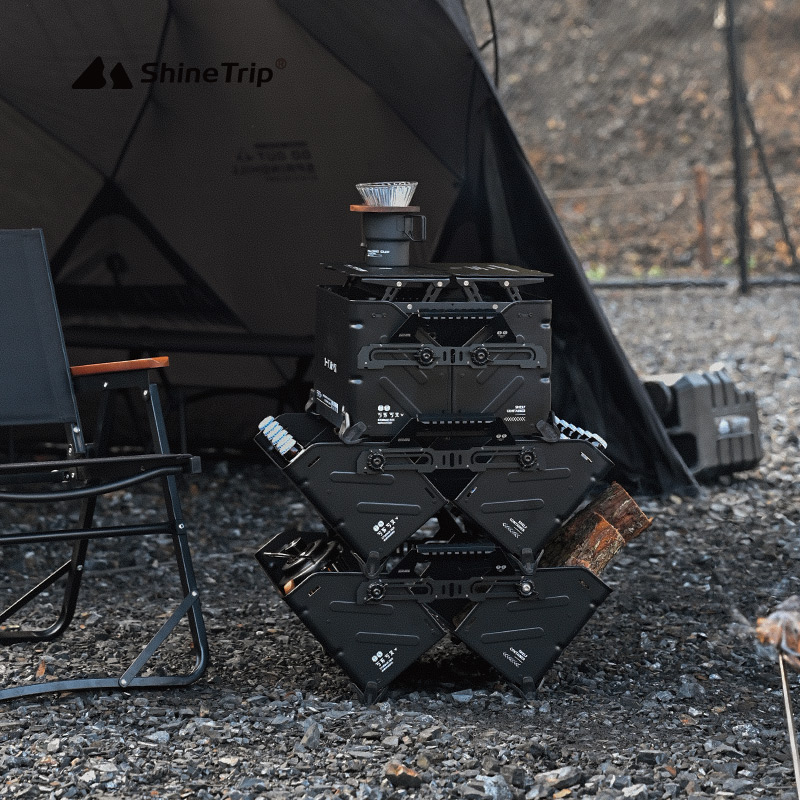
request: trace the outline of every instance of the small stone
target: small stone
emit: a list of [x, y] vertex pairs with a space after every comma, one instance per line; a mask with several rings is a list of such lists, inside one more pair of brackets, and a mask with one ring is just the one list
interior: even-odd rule
[[426, 742], [437, 739], [441, 736], [443, 731], [442, 727], [438, 725], [434, 725], [427, 728], [420, 732], [418, 739], [421, 742]]
[[583, 777], [582, 772], [578, 767], [572, 766], [567, 766], [555, 770], [539, 773], [533, 777], [536, 783], [555, 789], [568, 788], [577, 785]]
[[753, 781], [745, 778], [729, 778], [723, 782], [722, 787], [724, 791], [728, 791], [737, 794], [753, 788], [755, 785]]
[[539, 800], [546, 797], [550, 794], [550, 789], [541, 784], [536, 784], [524, 796], [525, 800]]
[[314, 749], [319, 746], [321, 739], [321, 729], [317, 722], [312, 722], [307, 728], [300, 742], [305, 747], [309, 749]]
[[681, 685], [677, 693], [677, 697], [683, 699], [692, 699], [696, 700], [701, 699], [705, 696], [705, 690], [696, 679], [688, 675], [681, 675]]
[[666, 756], [663, 752], [655, 750], [642, 750], [637, 753], [636, 762], [653, 765], [658, 765], [664, 763]]
[[713, 770], [729, 777], [736, 777], [740, 767], [740, 763], [733, 761], [715, 761], [713, 764]]
[[647, 798], [648, 789], [646, 784], [635, 784], [630, 786], [629, 786], [622, 789], [622, 795], [626, 798], [635, 798], [639, 797], [643, 798]]
[[490, 800], [513, 800], [513, 794], [505, 779], [502, 775], [485, 776], [480, 775], [476, 778], [483, 783], [485, 795]]
[[152, 741], [161, 744], [166, 744], [170, 741], [170, 736], [168, 732], [163, 730], [159, 730], [147, 735], [145, 738], [150, 741]]
[[519, 766], [505, 765], [500, 768], [500, 773], [505, 779], [507, 783], [516, 788], [524, 788], [527, 782], [527, 774], [525, 770]]
[[242, 780], [239, 784], [239, 789], [263, 790], [267, 788], [263, 779], [251, 777], [249, 777]]
[[48, 754], [52, 754], [56, 753], [60, 749], [61, 743], [59, 738], [51, 739], [47, 744], [46, 749]]
[[451, 696], [453, 700], [459, 703], [466, 703], [470, 702], [473, 698], [474, 694], [473, 690], [468, 689], [451, 693]]
[[488, 775], [492, 775], [500, 773], [501, 765], [494, 756], [488, 755], [481, 760], [481, 767], [484, 773]]
[[386, 765], [384, 775], [393, 786], [403, 788], [417, 788], [421, 786], [422, 780], [419, 774], [414, 770], [396, 761], [391, 761]]

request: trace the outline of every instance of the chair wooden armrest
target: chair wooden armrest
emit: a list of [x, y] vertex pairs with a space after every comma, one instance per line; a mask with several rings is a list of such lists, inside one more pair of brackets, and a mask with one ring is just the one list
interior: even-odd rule
[[82, 365], [74, 366], [70, 367], [71, 374], [75, 377], [87, 375], [92, 375], [116, 372], [123, 372], [167, 367], [169, 364], [169, 358], [165, 356], [157, 357]]

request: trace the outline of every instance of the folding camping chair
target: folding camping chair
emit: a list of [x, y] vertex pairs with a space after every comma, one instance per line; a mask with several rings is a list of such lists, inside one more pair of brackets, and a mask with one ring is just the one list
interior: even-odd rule
[[[10, 546], [66, 542], [73, 544], [71, 557], [0, 613], [0, 665], [6, 645], [22, 642], [42, 643], [57, 638], [69, 626], [75, 614], [90, 539], [170, 534], [183, 598], [128, 667], [119, 674], [21, 683], [0, 690], [0, 699], [79, 689], [185, 686], [201, 676], [209, 659], [206, 636], [175, 475], [200, 471], [199, 459], [187, 454], [170, 454], [154, 370], [167, 364], [166, 357], [69, 368], [43, 237], [40, 230], [0, 231], [0, 424], [16, 433], [44, 425], [66, 428], [66, 459], [0, 464], [0, 502], [49, 504], [80, 500], [79, 522], [72, 528], [9, 532], [0, 528], [0, 573], [8, 571], [2, 556]], [[99, 497], [150, 481], [159, 481], [164, 503], [159, 521], [119, 525], [95, 524], [95, 511]], [[115, 397], [127, 389], [143, 398], [151, 436], [144, 455], [108, 455]], [[194, 668], [178, 675], [159, 658], [156, 670], [151, 658], [184, 619], [188, 622]], [[59, 583], [65, 587], [59, 614], [49, 627], [38, 628], [12, 622], [38, 609]], [[93, 442], [86, 443], [74, 394], [97, 391], [99, 398]]]

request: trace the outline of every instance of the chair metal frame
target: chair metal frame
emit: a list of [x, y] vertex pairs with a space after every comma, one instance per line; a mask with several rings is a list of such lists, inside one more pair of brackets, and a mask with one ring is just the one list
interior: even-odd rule
[[[0, 646], [24, 642], [49, 642], [62, 635], [73, 621], [84, 576], [89, 542], [99, 538], [170, 534], [183, 598], [135, 659], [119, 675], [67, 678], [0, 688], [0, 700], [61, 691], [186, 686], [204, 674], [208, 661], [208, 646], [176, 476], [200, 472], [199, 459], [189, 454], [170, 454], [158, 389], [157, 371], [169, 364], [166, 357], [69, 367], [41, 231], [25, 231], [0, 231], [0, 275], [14, 279], [16, 269], [32, 273], [33, 296], [3, 302], [31, 302], [49, 332], [44, 338], [63, 350], [63, 367], [58, 356], [48, 359], [53, 372], [49, 386], [57, 385], [58, 408], [38, 413], [35, 423], [64, 423], [67, 431], [67, 458], [55, 460], [0, 464], [0, 503], [44, 503], [78, 500], [82, 503], [77, 526], [64, 529], [42, 529], [17, 533], [0, 532], [0, 547], [24, 544], [72, 543], [71, 557], [0, 613]], [[155, 522], [101, 526], [94, 523], [98, 500], [105, 494], [152, 481], [159, 481], [163, 500], [162, 518]], [[123, 392], [138, 394], [144, 404], [150, 435], [145, 455], [110, 455], [115, 400]], [[147, 664], [184, 618], [188, 621], [194, 667], [185, 673], [141, 675]], [[11, 620], [63, 579], [64, 593], [59, 614], [51, 625], [38, 629], [13, 624]], [[96, 393], [100, 399], [92, 442], [86, 444], [74, 393]], [[0, 425], [25, 425], [1, 415]], [[14, 375], [0, 374], [0, 381], [14, 380]]]

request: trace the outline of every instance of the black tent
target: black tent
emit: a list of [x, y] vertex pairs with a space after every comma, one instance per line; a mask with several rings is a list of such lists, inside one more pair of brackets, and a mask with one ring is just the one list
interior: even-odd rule
[[[428, 218], [428, 245], [417, 257], [431, 261], [498, 260], [553, 272], [546, 291], [554, 300], [553, 407], [559, 416], [605, 437], [620, 478], [636, 491], [670, 491], [693, 483], [618, 344], [549, 205], [516, 140], [484, 68], [460, 0], [268, 0], [135, 2], [74, 0], [7, 4], [0, 37], [0, 219], [3, 227], [42, 227], [49, 247], [68, 343], [74, 347], [114, 347], [126, 352], [167, 351], [172, 356], [172, 381], [193, 385], [255, 389], [279, 386], [303, 370], [312, 345], [314, 285], [329, 281], [319, 263], [359, 259], [358, 215], [348, 212], [358, 181], [417, 180], [415, 200]], [[250, 434], [258, 417], [252, 405], [233, 401], [213, 420], [190, 415], [190, 435], [209, 438]]]

